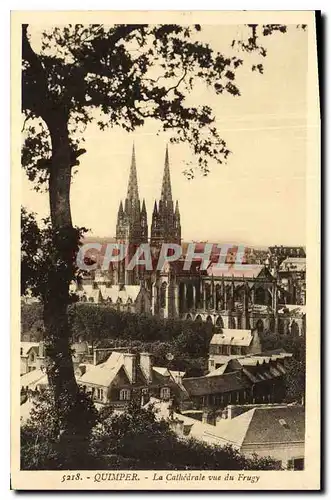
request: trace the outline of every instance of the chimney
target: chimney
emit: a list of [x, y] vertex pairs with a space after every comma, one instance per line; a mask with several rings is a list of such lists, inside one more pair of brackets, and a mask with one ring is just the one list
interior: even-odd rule
[[130, 381], [133, 385], [136, 381], [136, 354], [132, 353], [124, 353], [124, 367], [126, 371]]
[[40, 358], [44, 358], [45, 356], [45, 354], [44, 341], [40, 341], [39, 344], [38, 354]]
[[152, 358], [150, 354], [151, 353], [144, 352], [140, 354], [140, 367], [143, 373], [146, 378], [148, 383], [152, 383]]

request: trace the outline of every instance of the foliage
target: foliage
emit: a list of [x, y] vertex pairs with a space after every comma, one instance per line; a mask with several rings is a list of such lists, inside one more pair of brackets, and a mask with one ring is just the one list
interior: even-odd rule
[[[236, 82], [236, 73], [244, 61], [237, 56], [230, 57], [214, 51], [209, 45], [199, 41], [200, 25], [189, 26], [175, 25], [68, 25], [48, 27], [42, 34], [40, 47], [34, 46], [29, 25], [22, 25], [22, 110], [25, 116], [23, 130], [22, 165], [36, 189], [46, 188], [49, 194], [50, 220], [44, 220], [44, 227], [39, 228], [33, 215], [22, 212], [22, 292], [28, 291], [41, 299], [44, 306], [47, 370], [54, 392], [57, 408], [64, 407], [67, 389], [75, 398], [76, 388], [69, 347], [70, 328], [67, 316], [67, 308], [70, 302], [69, 285], [77, 276], [75, 261], [81, 234], [86, 230], [73, 227], [70, 202], [70, 188], [73, 170], [79, 166], [79, 157], [86, 152], [83, 147], [85, 127], [95, 118], [100, 129], [118, 126], [131, 133], [150, 119], [157, 120], [161, 130], [170, 131], [172, 143], [184, 142], [190, 145], [197, 159], [198, 168], [205, 176], [209, 170], [209, 159], [221, 165], [227, 158], [230, 152], [217, 130], [213, 110], [202, 103], [197, 106], [190, 106], [188, 98], [195, 85], [201, 83], [218, 95], [226, 92], [234, 96], [241, 95]], [[242, 50], [265, 57], [266, 53], [261, 51], [259, 36], [266, 36], [275, 31], [287, 31], [279, 25], [248, 25], [248, 41], [238, 44]], [[189, 167], [187, 175], [193, 177], [194, 171]], [[127, 338], [132, 338], [129, 329]]]
[[230, 446], [221, 447], [204, 443], [191, 438], [189, 439], [181, 438], [174, 433], [167, 421], [157, 418], [152, 405], [148, 408], [141, 408], [138, 402], [132, 402], [124, 412], [118, 415], [106, 406], [97, 416], [91, 401], [85, 396], [81, 399], [82, 404], [77, 407], [77, 421], [80, 427], [74, 443], [70, 443], [58, 437], [58, 422], [51, 395], [48, 390], [36, 400], [30, 419], [21, 429], [21, 466], [22, 470], [87, 469], [132, 469], [141, 470], [145, 469], [240, 470], [270, 470], [278, 468], [277, 463], [269, 457], [265, 458], [254, 457], [246, 458]]
[[98, 424], [93, 432], [92, 447], [95, 453], [110, 456], [117, 455], [126, 459], [130, 458], [139, 461], [136, 467], [142, 469], [187, 469], [232, 470], [251, 469], [258, 470], [273, 469], [277, 466], [274, 461], [268, 458], [262, 459], [255, 457], [249, 460], [229, 446], [222, 447], [209, 445], [193, 439], [186, 439], [178, 437], [171, 429], [167, 421], [160, 419], [156, 419], [155, 412], [152, 406], [148, 408], [140, 408], [138, 404], [132, 402], [126, 412], [120, 415], [114, 415]]
[[285, 376], [286, 398], [286, 402], [304, 402], [305, 396], [306, 359], [306, 342], [304, 336], [283, 335], [267, 333], [261, 336], [262, 350], [267, 351], [277, 349], [284, 349], [284, 351], [292, 353], [293, 355], [291, 359], [287, 361], [287, 367]]
[[[123, 312], [104, 306], [92, 304], [76, 303], [69, 306], [68, 310], [70, 329], [74, 341], [81, 339], [91, 342], [98, 342], [99, 347], [128, 347], [132, 350], [138, 352], [148, 351], [154, 355], [155, 366], [167, 366], [171, 369], [185, 371], [188, 376], [202, 376], [206, 370], [209, 343], [212, 335], [212, 325], [208, 323], [176, 320], [168, 318], [164, 320], [154, 317]], [[42, 331], [40, 324], [42, 317], [40, 304], [23, 304], [21, 310], [23, 329], [23, 334], [31, 331], [36, 341], [41, 339]], [[166, 357], [169, 352], [173, 354], [174, 360], [170, 362]]]
[[[37, 52], [31, 45], [29, 26], [23, 25], [23, 58], [22, 77], [23, 109], [26, 114], [25, 140], [22, 150], [22, 163], [31, 181], [35, 181], [38, 190], [48, 180], [52, 153], [52, 149], [48, 119], [53, 110], [62, 112], [68, 124], [69, 139], [73, 166], [79, 165], [77, 158], [85, 152], [83, 135], [87, 125], [97, 116], [96, 120], [101, 131], [107, 127], [120, 126], [129, 132], [144, 125], [147, 119], [156, 120], [160, 125], [160, 129], [172, 132], [171, 143], [185, 142], [191, 145], [201, 170], [205, 174], [209, 172], [208, 159], [221, 163], [228, 157], [229, 150], [217, 131], [213, 110], [205, 105], [191, 106], [187, 98], [196, 85], [203, 84], [217, 95], [228, 93], [234, 96], [240, 96], [236, 75], [244, 60], [239, 53], [244, 54], [253, 71], [263, 72], [263, 60], [268, 52], [262, 44], [263, 38], [277, 32], [284, 33], [288, 30], [284, 25], [261, 25], [251, 24], [242, 29], [243, 37], [233, 41], [232, 46], [236, 48], [238, 56], [216, 53], [209, 44], [200, 41], [200, 33], [204, 29], [199, 25], [95, 25], [70, 24], [59, 27], [51, 27], [43, 30], [40, 47]], [[189, 176], [195, 175], [192, 167], [186, 171]]]
[[287, 402], [293, 402], [304, 403], [305, 399], [305, 389], [306, 385], [305, 380], [306, 374], [305, 361], [298, 361], [294, 358], [293, 358], [287, 362], [287, 367], [285, 377], [286, 399]]
[[[85, 468], [90, 464], [91, 456], [89, 450], [89, 440], [91, 431], [98, 420], [98, 414], [92, 402], [84, 392], [79, 391], [73, 410], [70, 414], [71, 421], [67, 421], [67, 414], [63, 419], [61, 412], [55, 402], [52, 392], [48, 388], [32, 398], [34, 402], [30, 416], [26, 424], [21, 427], [21, 468], [26, 470], [80, 468]], [[70, 432], [67, 431], [70, 425]], [[72, 406], [72, 400], [69, 405]]]
[[[68, 283], [74, 280], [79, 281], [81, 277], [81, 272], [75, 264], [77, 254], [83, 234], [87, 231], [86, 228], [80, 228], [76, 227], [72, 235], [73, 239], [65, 241], [66, 253], [70, 254], [69, 260], [70, 265], [63, 259], [63, 255], [57, 252], [57, 247], [49, 218], [43, 219], [41, 228], [39, 227], [34, 213], [29, 213], [25, 207], [21, 208], [21, 295], [29, 294], [44, 301], [49, 291], [49, 284], [54, 273], [61, 273], [62, 280]], [[73, 294], [72, 300], [76, 299]]]

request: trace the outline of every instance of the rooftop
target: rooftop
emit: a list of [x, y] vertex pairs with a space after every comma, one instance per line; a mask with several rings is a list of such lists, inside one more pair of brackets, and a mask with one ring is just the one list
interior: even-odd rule
[[251, 330], [237, 329], [222, 329], [220, 333], [214, 334], [210, 342], [210, 345], [223, 345], [244, 346], [249, 346], [252, 340], [253, 336]]

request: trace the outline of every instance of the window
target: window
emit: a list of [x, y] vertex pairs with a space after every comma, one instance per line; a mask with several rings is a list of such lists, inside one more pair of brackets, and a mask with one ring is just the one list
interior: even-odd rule
[[23, 353], [23, 349], [21, 346], [20, 350], [20, 354], [22, 357]]
[[288, 460], [288, 462], [287, 466], [288, 470], [304, 470], [304, 458], [293, 458], [295, 459]]
[[101, 400], [103, 399], [103, 389], [97, 388], [96, 391], [96, 399]]
[[170, 388], [168, 387], [162, 387], [160, 391], [160, 397], [163, 399], [169, 399], [170, 397]]
[[119, 397], [121, 401], [126, 401], [130, 400], [130, 390], [128, 389], [122, 389], [121, 388]]

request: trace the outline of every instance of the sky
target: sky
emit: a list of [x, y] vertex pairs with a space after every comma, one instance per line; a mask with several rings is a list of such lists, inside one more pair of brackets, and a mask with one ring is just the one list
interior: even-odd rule
[[[307, 33], [290, 26], [287, 34], [276, 34], [263, 40], [268, 53], [264, 61], [264, 75], [250, 71], [249, 58], [230, 49], [232, 38], [239, 37], [245, 28], [235, 25], [203, 26], [201, 38], [223, 53], [245, 57], [245, 66], [239, 70], [237, 82], [242, 94], [239, 98], [228, 95], [216, 96], [204, 87], [196, 87], [190, 96], [192, 103], [209, 104], [215, 111], [217, 128], [231, 152], [226, 165], [210, 164], [211, 173], [206, 177], [199, 175], [189, 181], [183, 174], [187, 161], [194, 160], [187, 144], [169, 145], [170, 164], [173, 196], [178, 201], [181, 215], [182, 237], [185, 241], [193, 240], [252, 245], [304, 245], [306, 240], [306, 224], [307, 98]], [[154, 202], [160, 197], [165, 151], [170, 136], [164, 133], [157, 135], [158, 123], [150, 121], [145, 126], [130, 134], [117, 128], [100, 132], [95, 124], [88, 125], [85, 134], [85, 146], [87, 153], [81, 157], [81, 163], [73, 180], [71, 195], [73, 224], [90, 228], [89, 236], [110, 237], [115, 236], [116, 220], [119, 203], [126, 195], [133, 141], [135, 145], [140, 199], [145, 198], [149, 226]], [[36, 193], [22, 172], [23, 204], [41, 218], [49, 214], [47, 193]]]

